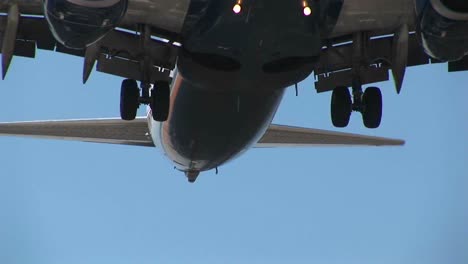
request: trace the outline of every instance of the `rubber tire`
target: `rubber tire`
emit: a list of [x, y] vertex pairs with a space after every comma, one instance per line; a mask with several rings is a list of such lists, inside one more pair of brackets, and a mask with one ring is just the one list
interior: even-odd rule
[[350, 118], [352, 110], [352, 105], [351, 96], [348, 87], [338, 87], [333, 90], [331, 100], [331, 109], [330, 107], [332, 123], [336, 127], [346, 127], [349, 123]]
[[137, 112], [139, 106], [139, 102], [138, 100], [140, 95], [140, 91], [136, 81], [132, 79], [126, 79], [122, 81], [120, 99], [120, 112], [122, 120], [133, 120], [136, 118]]
[[365, 90], [363, 97], [363, 107], [362, 116], [365, 127], [373, 129], [374, 128], [378, 128], [380, 125], [382, 117], [382, 95], [380, 89], [376, 87], [370, 87]]
[[170, 90], [169, 83], [165, 81], [157, 81], [154, 85], [151, 96], [151, 102], [150, 106], [152, 111], [152, 115], [154, 120], [159, 122], [163, 122], [168, 119], [170, 103]]

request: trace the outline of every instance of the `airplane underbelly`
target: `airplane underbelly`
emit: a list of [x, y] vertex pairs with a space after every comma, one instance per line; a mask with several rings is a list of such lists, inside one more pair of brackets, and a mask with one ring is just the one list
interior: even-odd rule
[[177, 168], [184, 171], [202, 171], [215, 168], [239, 155], [251, 147], [264, 133], [270, 124], [273, 117], [281, 100], [284, 90], [278, 90], [267, 92], [218, 92], [211, 90], [195, 88], [179, 74], [175, 78], [171, 94], [171, 108], [169, 118], [165, 123], [157, 123], [159, 133], [152, 135], [158, 137], [155, 141], [159, 142], [166, 156], [173, 161]]
[[161, 29], [176, 33], [180, 33], [190, 4], [190, 0], [129, 0], [127, 12], [122, 25], [126, 25], [130, 26], [136, 24], [147, 24], [155, 27]]
[[393, 30], [403, 23], [408, 23], [410, 26], [413, 22], [414, 16], [414, 0], [345, 0], [343, 4], [339, 17], [331, 36], [332, 37], [347, 35], [355, 32], [366, 31], [380, 32], [384, 31]]
[[[302, 81], [312, 73], [314, 64], [318, 59], [321, 53], [322, 45], [320, 37], [322, 28], [319, 13], [314, 12], [310, 15], [304, 15], [302, 1], [272, 1], [266, 0], [246, 1], [242, 2], [242, 11], [236, 13], [231, 10], [235, 1], [223, 0], [214, 1], [195, 1], [196, 5], [191, 5], [181, 35], [183, 42], [183, 48], [178, 55], [177, 67], [187, 80], [199, 87], [215, 87], [221, 91], [229, 91], [251, 89], [251, 82], [257, 82], [256, 89], [281, 89]], [[324, 1], [308, 1], [313, 11], [331, 0]], [[219, 78], [210, 78], [215, 74]]]

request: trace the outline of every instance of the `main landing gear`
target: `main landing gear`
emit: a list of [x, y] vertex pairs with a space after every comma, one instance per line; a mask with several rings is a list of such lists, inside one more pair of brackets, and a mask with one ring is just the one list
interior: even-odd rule
[[157, 81], [154, 85], [142, 83], [141, 86], [141, 94], [136, 81], [132, 79], [126, 79], [122, 81], [120, 103], [120, 112], [122, 120], [133, 120], [136, 118], [137, 110], [141, 104], [146, 104], [150, 106], [153, 118], [156, 121], [162, 122], [167, 120], [169, 112], [170, 100], [170, 89], [168, 81]]
[[345, 127], [348, 125], [351, 114], [352, 111], [361, 112], [364, 125], [368, 128], [376, 128], [380, 126], [382, 115], [382, 97], [380, 89], [376, 87], [369, 87], [363, 93], [359, 86], [359, 88], [353, 88], [353, 99], [347, 87], [338, 87], [333, 90], [331, 101], [331, 116], [332, 122], [335, 127]]
[[376, 87], [369, 87], [363, 93], [362, 86], [363, 82], [362, 81], [363, 70], [369, 67], [369, 60], [367, 54], [367, 49], [369, 37], [365, 32], [358, 32], [353, 35], [352, 76], [352, 97], [347, 87], [336, 87], [333, 91], [331, 101], [331, 116], [332, 122], [335, 127], [345, 127], [348, 125], [350, 117], [352, 111], [361, 112], [364, 125], [368, 128], [376, 128], [380, 126], [382, 115], [382, 95], [380, 89]]

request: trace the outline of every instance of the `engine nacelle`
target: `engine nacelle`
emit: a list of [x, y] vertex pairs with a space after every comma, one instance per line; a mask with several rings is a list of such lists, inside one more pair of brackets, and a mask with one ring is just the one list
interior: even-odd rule
[[69, 48], [76, 49], [83, 49], [99, 40], [103, 37], [118, 24], [125, 14], [127, 8], [128, 0], [44, 0], [44, 6], [45, 14], [51, 30], [57, 41]]
[[426, 53], [436, 59], [443, 61], [456, 61], [468, 54], [468, 1], [462, 0], [417, 0], [417, 9], [420, 19], [419, 23], [422, 43]]

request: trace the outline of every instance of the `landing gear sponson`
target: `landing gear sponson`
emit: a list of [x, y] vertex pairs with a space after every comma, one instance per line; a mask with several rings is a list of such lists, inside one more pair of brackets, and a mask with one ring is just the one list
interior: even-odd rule
[[122, 120], [133, 120], [136, 118], [137, 110], [142, 103], [150, 106], [153, 118], [156, 121], [162, 122], [167, 120], [169, 111], [170, 101], [170, 89], [168, 81], [158, 81], [153, 85], [141, 82], [141, 93], [136, 81], [132, 79], [126, 79], [122, 81], [120, 101], [120, 112]]

